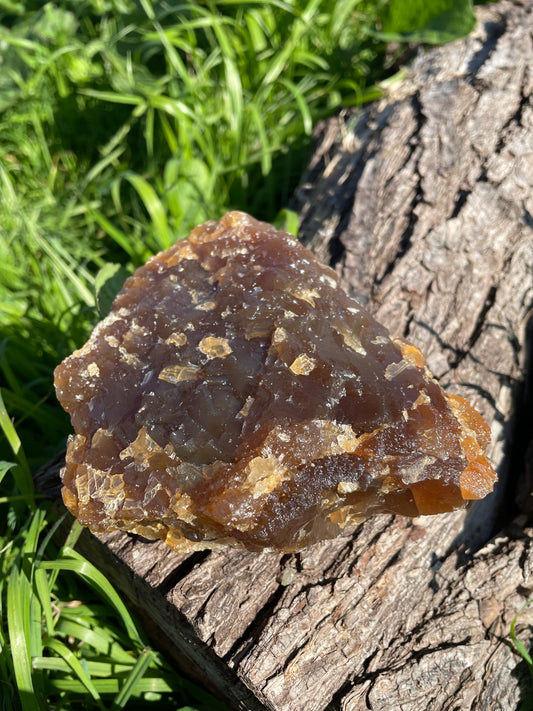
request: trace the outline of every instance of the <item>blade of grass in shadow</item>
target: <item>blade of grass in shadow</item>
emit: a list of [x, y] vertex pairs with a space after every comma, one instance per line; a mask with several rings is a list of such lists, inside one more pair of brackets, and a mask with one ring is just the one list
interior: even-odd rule
[[139, 656], [136, 662], [124, 683], [120, 691], [113, 701], [110, 711], [118, 711], [124, 708], [132, 695], [135, 691], [139, 684], [155, 657], [154, 651], [148, 649], [144, 649]]
[[97, 568], [75, 551], [65, 546], [62, 550], [63, 557], [59, 560], [53, 561], [43, 561], [42, 566], [47, 570], [69, 570], [75, 572], [108, 601], [118, 614], [131, 639], [143, 647], [143, 643], [136, 626], [129, 612], [114, 588], [107, 579]]
[[154, 227], [155, 237], [160, 245], [160, 249], [166, 249], [171, 246], [173, 240], [168, 225], [165, 208], [152, 186], [141, 176], [130, 171], [125, 171], [120, 177], [121, 180], [126, 180], [131, 184], [138, 194], [151, 218]]
[[[89, 661], [84, 659], [83, 667], [94, 683], [100, 678], [113, 676], [113, 674], [121, 675], [128, 674], [133, 666], [131, 657], [128, 664], [119, 664], [115, 662], [107, 662]], [[32, 665], [34, 669], [43, 669], [61, 672], [69, 675], [72, 671], [72, 666], [60, 657], [42, 656], [40, 657], [34, 657]]]
[[28, 582], [19, 570], [18, 566], [14, 565], [9, 576], [7, 584], [7, 622], [14, 677], [20, 697], [25, 702], [25, 711], [44, 711], [44, 707], [39, 703], [35, 695], [29, 647], [29, 630], [30, 608], [29, 589]]
[[510, 637], [517, 651], [527, 664], [529, 673], [533, 681], [533, 660], [522, 641], [516, 636], [516, 624], [521, 612], [533, 604], [533, 600], [529, 600], [517, 613], [512, 620], [510, 627]]
[[12, 462], [0, 461], [0, 486], [8, 471], [16, 465]]
[[65, 644], [54, 638], [45, 638], [44, 642], [44, 646], [61, 658], [63, 659], [96, 703], [99, 709], [103, 711], [105, 708], [102, 702], [100, 695], [91, 678], [75, 655]]
[[125, 665], [126, 670], [130, 669], [134, 661], [131, 652], [123, 649], [114, 641], [109, 633], [101, 628], [92, 628], [91, 623], [97, 622], [87, 617], [86, 609], [81, 606], [75, 608], [75, 612], [63, 610], [55, 631], [56, 636], [66, 639], [74, 640], [90, 648], [105, 659], [112, 658], [114, 663]]
[[[51, 678], [49, 682], [50, 689], [68, 695], [69, 699], [76, 695], [82, 695], [86, 689], [84, 685], [81, 681], [75, 679], [55, 678]], [[173, 690], [171, 686], [157, 678], [145, 677], [137, 682], [136, 694], [153, 693], [167, 693]], [[120, 693], [121, 684], [121, 680], [116, 678], [109, 678], [105, 679], [94, 679], [93, 685], [97, 692], [102, 696], [116, 694]], [[46, 668], [46, 665], [39, 665], [39, 668]], [[160, 705], [159, 708], [164, 710], [165, 706]], [[183, 709], [188, 707], [180, 707], [179, 711], [183, 711]], [[191, 711], [198, 711], [193, 706]], [[205, 706], [206, 711], [211, 707]], [[24, 711], [31, 711], [25, 708]], [[49, 711], [49, 707], [45, 710]]]
[[313, 121], [309, 107], [302, 93], [296, 85], [289, 79], [282, 77], [280, 79], [280, 83], [287, 88], [290, 93], [294, 98], [299, 109], [302, 119], [303, 128], [306, 135], [310, 135], [312, 131]]
[[19, 464], [13, 468], [13, 476], [18, 489], [23, 497], [32, 505], [34, 501], [34, 487], [30, 469], [19, 437], [7, 412], [0, 389], [0, 428], [3, 432]]
[[149, 254], [147, 250], [140, 254], [138, 252], [137, 245], [132, 243], [131, 239], [122, 231], [115, 226], [103, 213], [94, 208], [90, 210], [90, 214], [97, 223], [124, 251], [131, 258], [134, 263], [140, 263], [148, 258]]
[[[94, 307], [94, 297], [90, 290], [85, 284], [92, 282], [92, 276], [82, 265], [78, 265], [76, 274], [69, 263], [69, 256], [57, 240], [49, 241], [37, 234], [33, 235], [35, 242], [40, 249], [48, 255], [55, 270], [56, 270], [59, 282], [67, 278], [73, 285], [78, 296], [90, 307]], [[77, 275], [80, 274], [83, 278]]]
[[257, 132], [261, 147], [260, 156], [261, 154], [261, 166], [263, 175], [267, 175], [272, 170], [272, 155], [273, 151], [269, 143], [267, 133], [261, 113], [257, 105], [252, 103], [246, 107], [247, 112], [250, 114], [252, 123]]
[[39, 606], [32, 589], [33, 567], [32, 563], [38, 543], [39, 536], [44, 524], [45, 514], [44, 509], [37, 509], [30, 521], [23, 544], [17, 557], [13, 562], [7, 583], [7, 624], [13, 670], [19, 695], [26, 711], [44, 711], [45, 707], [36, 692], [34, 681], [39, 685], [40, 679], [34, 679], [31, 663], [32, 653], [39, 654], [41, 649], [40, 638], [40, 621]]

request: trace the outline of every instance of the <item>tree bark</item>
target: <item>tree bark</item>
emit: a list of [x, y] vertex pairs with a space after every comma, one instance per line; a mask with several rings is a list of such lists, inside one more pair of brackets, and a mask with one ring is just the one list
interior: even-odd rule
[[[412, 520], [382, 515], [365, 521], [353, 533], [291, 555], [265, 553], [260, 555], [234, 550], [177, 555], [158, 542], [152, 543], [120, 533], [81, 537], [80, 551], [101, 567], [141, 617], [148, 633], [184, 670], [223, 697], [233, 709], [284, 711], [322, 711], [475, 709], [481, 711], [515, 708], [527, 695], [528, 674], [508, 639], [510, 621], [533, 592], [533, 533], [522, 511], [531, 512], [530, 460], [525, 455], [531, 431], [531, 384], [527, 379], [533, 297], [533, 16], [531, 3], [503, 2], [478, 9], [479, 26], [468, 39], [418, 54], [405, 80], [393, 86], [382, 100], [355, 115], [344, 115], [319, 127], [310, 167], [294, 201], [301, 215], [301, 238], [339, 273], [346, 288], [395, 334], [407, 337], [425, 353], [432, 371], [446, 389], [468, 397], [493, 427], [492, 458], [501, 479], [494, 494], [465, 511]], [[516, 629], [527, 645], [532, 640], [526, 624], [533, 620], [525, 610]], [[57, 484], [57, 468], [48, 468], [40, 483]]]

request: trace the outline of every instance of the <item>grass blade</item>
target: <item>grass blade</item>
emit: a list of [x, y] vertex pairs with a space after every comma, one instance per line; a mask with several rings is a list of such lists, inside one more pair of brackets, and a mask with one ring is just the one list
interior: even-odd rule
[[155, 656], [153, 651], [149, 649], [144, 649], [135, 664], [127, 678], [119, 693], [115, 698], [111, 707], [111, 711], [118, 711], [124, 708], [145, 674], [153, 660]]
[[527, 664], [530, 675], [533, 680], [533, 660], [522, 641], [517, 637], [515, 628], [518, 619], [521, 612], [532, 604], [533, 604], [533, 600], [530, 600], [517, 612], [512, 621], [510, 627], [510, 636], [517, 651]]
[[[23, 497], [33, 506], [34, 500], [34, 488], [31, 473], [20, 439], [12, 422], [7, 412], [0, 389], [0, 428], [3, 432], [14, 454], [18, 461], [18, 466], [13, 467], [13, 475], [18, 489]], [[7, 470], [3, 470], [2, 479], [5, 474]]]
[[131, 639], [138, 644], [143, 646], [143, 642], [128, 610], [109, 581], [97, 568], [75, 551], [67, 547], [63, 547], [63, 559], [54, 561], [43, 561], [42, 566], [48, 570], [69, 570], [75, 572], [83, 578], [89, 585], [95, 589], [109, 602], [119, 615]]
[[166, 249], [171, 246], [173, 240], [169, 229], [166, 215], [166, 211], [152, 186], [141, 176], [130, 171], [126, 171], [121, 177], [129, 182], [134, 188], [138, 194], [151, 218], [157, 238], [161, 245], [161, 249]]
[[1, 484], [7, 472], [15, 466], [15, 464], [10, 462], [2, 461], [0, 461], [0, 484]]
[[104, 710], [100, 695], [92, 680], [80, 662], [70, 649], [64, 644], [58, 640], [53, 638], [49, 638], [45, 640], [45, 646], [65, 661], [66, 663], [96, 703], [99, 709]]
[[7, 620], [13, 669], [19, 695], [24, 704], [25, 711], [45, 711], [37, 699], [34, 688], [31, 663], [29, 634], [30, 620], [30, 588], [27, 580], [16, 565], [14, 565], [9, 576], [7, 587]]

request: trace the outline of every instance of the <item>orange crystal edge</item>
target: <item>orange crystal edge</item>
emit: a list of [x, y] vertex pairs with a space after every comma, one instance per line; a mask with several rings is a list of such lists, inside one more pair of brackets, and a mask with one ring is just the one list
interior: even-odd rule
[[[482, 499], [493, 491], [497, 478], [496, 473], [486, 454], [491, 441], [491, 433], [490, 428], [482, 416], [470, 403], [466, 398], [455, 394], [450, 394], [443, 391], [449, 407], [460, 426], [460, 444], [468, 464], [459, 477], [460, 495], [465, 502]], [[446, 494], [445, 487], [438, 481], [433, 482], [425, 480], [422, 484], [413, 484], [410, 488], [421, 515], [428, 515], [445, 512], [437, 501], [438, 497]], [[399, 346], [404, 359], [411, 362], [416, 367], [424, 369], [428, 378], [434, 379], [427, 366], [425, 358], [421, 351], [410, 343], [401, 339], [394, 339], [395, 343]]]

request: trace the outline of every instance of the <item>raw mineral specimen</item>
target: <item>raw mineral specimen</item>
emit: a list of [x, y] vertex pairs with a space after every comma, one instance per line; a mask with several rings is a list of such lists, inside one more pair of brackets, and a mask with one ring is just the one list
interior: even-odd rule
[[496, 476], [484, 453], [489, 441], [489, 428], [478, 413], [461, 397], [446, 394], [432, 378], [420, 350], [390, 334], [338, 287], [336, 274], [290, 236], [237, 211], [196, 228], [191, 235], [153, 258], [126, 281], [109, 314], [94, 330], [88, 342], [55, 369], [55, 383], [59, 400], [71, 416], [75, 434], [69, 439], [66, 466], [62, 472], [64, 501], [71, 512], [94, 531], [120, 529], [163, 540], [178, 551], [233, 545], [253, 550], [276, 549], [291, 551], [340, 533], [344, 527], [376, 513], [431, 514], [452, 510], [491, 492]]

